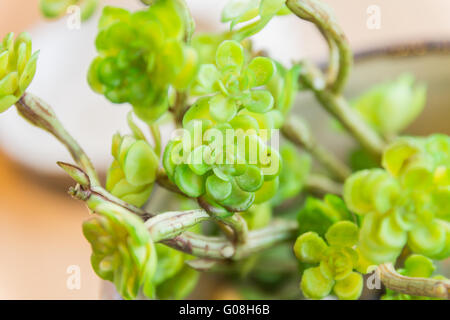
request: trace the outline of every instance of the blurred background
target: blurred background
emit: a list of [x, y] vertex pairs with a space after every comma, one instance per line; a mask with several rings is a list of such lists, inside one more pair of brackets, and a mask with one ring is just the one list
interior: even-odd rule
[[[83, 203], [71, 199], [65, 192], [68, 184], [54, 163], [59, 160], [70, 161], [66, 152], [51, 136], [30, 126], [18, 116], [13, 107], [0, 117], [0, 236], [0, 299], [99, 299], [101, 282], [89, 266], [90, 249], [81, 232], [81, 222], [89, 216]], [[54, 21], [44, 20], [39, 13], [38, 0], [0, 0], [0, 37], [11, 31], [18, 33], [26, 30], [32, 34], [34, 48], [41, 50], [37, 74], [29, 90], [43, 98], [52, 105], [67, 128], [86, 150], [99, 170], [105, 170], [111, 159], [109, 154], [110, 138], [118, 129], [126, 130], [125, 116], [129, 108], [109, 104], [105, 98], [92, 92], [85, 81], [86, 73], [90, 62], [95, 55], [94, 43], [98, 14], [78, 29], [67, 28], [67, 17]], [[450, 0], [323, 0], [333, 9], [355, 52], [406, 42], [418, 43], [424, 40], [450, 40]], [[264, 31], [255, 37], [256, 47], [267, 50], [276, 58], [286, 63], [303, 58], [323, 61], [326, 57], [326, 48], [320, 36], [311, 25], [292, 16], [276, 18]], [[199, 30], [224, 30], [227, 26], [219, 24], [220, 12], [226, 0], [186, 0], [192, 9]], [[366, 10], [373, 5], [378, 6], [381, 14], [380, 29], [370, 29], [366, 23], [370, 15]], [[81, 288], [70, 290], [67, 285], [72, 266], [78, 266], [81, 273]], [[132, 9], [141, 7], [139, 0], [118, 0], [102, 2]], [[211, 298], [235, 297], [226, 287], [222, 294]], [[448, 64], [441, 66], [450, 72]]]

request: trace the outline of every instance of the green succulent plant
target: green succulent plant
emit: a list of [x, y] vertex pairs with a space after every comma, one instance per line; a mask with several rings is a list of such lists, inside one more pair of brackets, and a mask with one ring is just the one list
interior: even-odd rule
[[384, 169], [375, 169], [360, 171], [356, 173], [346, 181], [344, 191], [345, 201], [350, 209], [360, 215], [364, 216], [361, 228], [360, 249], [363, 256], [374, 263], [393, 262], [399, 255], [407, 243], [412, 251], [436, 259], [443, 259], [449, 256], [449, 217], [448, 212], [450, 196], [449, 190], [450, 184], [450, 137], [442, 135], [434, 135], [427, 138], [400, 138], [394, 142], [385, 150], [382, 161]]
[[157, 255], [155, 247], [151, 238], [142, 220], [138, 217], [127, 212], [114, 210], [105, 205], [100, 205], [97, 209], [102, 215], [97, 215], [83, 223], [83, 231], [84, 235], [91, 245], [92, 249], [91, 262], [94, 270], [100, 278], [113, 282], [120, 295], [126, 299], [134, 299], [141, 293], [150, 298], [154, 297], [155, 291], [155, 286], [153, 280], [157, 266]]
[[10, 33], [4, 37], [0, 45], [0, 113], [5, 111], [19, 100], [34, 78], [39, 51], [33, 53], [31, 37], [28, 33], [23, 32], [14, 40], [14, 33]]
[[[317, 0], [232, 0], [223, 8], [222, 21], [231, 24], [229, 31], [215, 33], [194, 33], [195, 23], [184, 0], [142, 0], [143, 8], [134, 12], [111, 6], [103, 7], [95, 43], [98, 55], [91, 63], [87, 79], [92, 89], [116, 104], [128, 103], [133, 107], [127, 119], [131, 133], [113, 135], [111, 151], [113, 158], [104, 187], [96, 170], [83, 149], [64, 127], [48, 104], [26, 91], [35, 74], [38, 52], [32, 53], [30, 36], [8, 34], [0, 44], [0, 113], [15, 105], [18, 113], [33, 125], [50, 133], [69, 150], [75, 164], [57, 162], [77, 183], [68, 192], [75, 198], [85, 202], [93, 216], [83, 224], [83, 232], [92, 247], [91, 265], [100, 278], [113, 282], [118, 293], [125, 299], [184, 299], [195, 289], [201, 271], [224, 272], [224, 277], [251, 297], [298, 298], [298, 278], [304, 298], [321, 299], [333, 294], [343, 300], [360, 298], [364, 284], [362, 275], [376, 268], [376, 273], [387, 289], [383, 299], [449, 298], [450, 282], [441, 276], [434, 276], [434, 261], [450, 257], [450, 137], [441, 133], [425, 137], [397, 137], [419, 114], [425, 105], [426, 89], [409, 75], [376, 86], [349, 103], [343, 93], [352, 67], [352, 53], [343, 32], [328, 8]], [[330, 52], [328, 68], [320, 68], [307, 61], [294, 62], [289, 66], [281, 64], [254, 46], [250, 37], [263, 29], [275, 16], [290, 13], [314, 24], [326, 40]], [[316, 137], [305, 119], [291, 113], [298, 91], [309, 91], [320, 104], [357, 142], [346, 164]], [[71, 5], [80, 5], [82, 20], [93, 14], [97, 0], [40, 0], [45, 17], [61, 17]], [[168, 211], [157, 214], [152, 198], [159, 198]], [[139, 126], [146, 124], [153, 141], [149, 142]], [[171, 136], [165, 135], [168, 120], [176, 127]], [[401, 270], [393, 267], [412, 251]], [[278, 152], [278, 131], [283, 134], [282, 145]], [[138, 126], [133, 120], [133, 113], [144, 121]], [[152, 195], [155, 183], [159, 188]]]
[[88, 80], [93, 90], [104, 95], [109, 100], [114, 103], [130, 103], [138, 116], [145, 121], [152, 122], [158, 119], [169, 108], [169, 88], [184, 89], [188, 87], [197, 70], [197, 55], [195, 50], [183, 42], [187, 27], [179, 8], [173, 1], [160, 0], [147, 9], [131, 13], [127, 10], [108, 6], [104, 8], [99, 23], [99, 32], [96, 39], [96, 47], [99, 55], [92, 63], [89, 70]]
[[325, 234], [326, 243], [317, 233], [311, 231], [304, 233], [297, 238], [294, 247], [294, 252], [298, 260], [305, 263], [313, 264], [318, 266], [307, 268], [303, 273], [300, 287], [306, 297], [314, 299], [321, 299], [327, 296], [333, 291], [339, 299], [350, 300], [359, 298], [363, 287], [363, 279], [361, 275], [353, 270], [357, 267], [358, 261], [358, 253], [352, 248], [358, 243], [358, 227], [350, 221], [339, 221], [332, 225]]

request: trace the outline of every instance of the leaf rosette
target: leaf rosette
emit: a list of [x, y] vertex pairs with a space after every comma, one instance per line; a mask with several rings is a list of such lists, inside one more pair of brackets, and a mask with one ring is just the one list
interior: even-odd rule
[[450, 195], [449, 191], [450, 183], [450, 137], [443, 135], [434, 135], [427, 138], [400, 138], [387, 147], [383, 155], [383, 169], [364, 170], [354, 174], [346, 181], [344, 189], [344, 196], [346, 203], [351, 210], [363, 216], [360, 237], [360, 251], [365, 258], [375, 264], [386, 262], [393, 262], [399, 255], [406, 243], [412, 251], [434, 259], [444, 259], [450, 255], [449, 210]]
[[147, 9], [132, 13], [127, 10], [108, 6], [104, 8], [99, 24], [99, 32], [96, 39], [96, 47], [99, 55], [91, 64], [88, 75], [89, 84], [94, 91], [102, 94], [113, 103], [130, 103], [133, 107], [135, 113], [143, 120], [150, 123], [156, 120], [169, 108], [169, 88], [184, 90], [189, 86], [197, 70], [197, 56], [196, 51], [185, 43], [186, 27], [180, 7], [172, 0], [160, 0], [153, 4]]
[[116, 211], [107, 204], [101, 204], [96, 208], [96, 212], [101, 212], [101, 215], [97, 215], [83, 223], [83, 232], [86, 238], [90, 243], [92, 248], [91, 263], [94, 270], [100, 278], [113, 282], [117, 290], [124, 299], [134, 299], [141, 293], [150, 298], [154, 297], [155, 291], [153, 280], [157, 265], [157, 256], [154, 245], [151, 239], [150, 235], [143, 222], [140, 218], [126, 211]]
[[358, 299], [361, 294], [363, 286], [363, 279], [361, 275], [353, 270], [357, 267], [359, 259], [358, 253], [352, 248], [358, 243], [358, 227], [353, 223], [349, 221], [339, 221], [332, 225], [325, 234], [326, 241], [315, 232], [310, 231], [302, 234], [297, 239], [294, 246], [294, 252], [297, 258], [301, 262], [316, 265], [306, 269], [303, 273], [300, 286], [304, 295], [309, 298], [314, 299], [321, 299], [329, 295], [332, 291], [339, 299], [348, 300]]
[[[238, 116], [230, 123], [214, 123], [209, 120], [192, 120], [186, 124], [181, 138], [172, 140], [165, 149], [163, 160], [163, 164], [169, 178], [189, 197], [202, 197], [213, 206], [223, 207], [230, 211], [245, 211], [254, 203], [261, 203], [267, 201], [273, 197], [277, 190], [279, 182], [278, 176], [281, 169], [281, 159], [279, 153], [268, 145], [256, 134], [256, 130], [244, 131], [247, 125], [258, 124], [254, 118], [242, 116]], [[184, 118], [190, 116], [189, 111]]]

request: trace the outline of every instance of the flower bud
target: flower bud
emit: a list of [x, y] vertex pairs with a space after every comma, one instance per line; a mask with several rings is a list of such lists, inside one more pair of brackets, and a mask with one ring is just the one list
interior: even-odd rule
[[18, 101], [30, 84], [35, 74], [37, 60], [39, 52], [32, 53], [32, 46], [30, 34], [23, 32], [14, 41], [14, 34], [10, 33], [4, 38], [2, 43], [0, 43], [0, 113], [5, 111]]

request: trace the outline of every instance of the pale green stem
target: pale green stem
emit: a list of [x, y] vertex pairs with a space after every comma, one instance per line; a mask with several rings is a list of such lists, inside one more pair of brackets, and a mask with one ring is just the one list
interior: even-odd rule
[[343, 125], [361, 144], [366, 149], [378, 159], [381, 155], [385, 146], [384, 142], [378, 134], [358, 115], [354, 109], [352, 109], [344, 97], [335, 95], [327, 90], [316, 90], [315, 93], [317, 99], [325, 108], [328, 111], [338, 119]]
[[[90, 189], [78, 185], [74, 188], [71, 188], [70, 192], [72, 196], [85, 202], [89, 209], [94, 212], [98, 210], [109, 210], [119, 212], [126, 212], [139, 215], [146, 221], [145, 223], [154, 241], [163, 243], [173, 248], [201, 258], [216, 259], [222, 260], [227, 259], [239, 260], [259, 251], [263, 250], [287, 240], [294, 238], [298, 229], [295, 222], [287, 221], [275, 221], [266, 228], [253, 231], [248, 233], [247, 241], [241, 245], [235, 247], [233, 242], [223, 237], [214, 237], [193, 233], [186, 231], [193, 226], [211, 217], [203, 210], [193, 210], [181, 212], [169, 212], [156, 215], [139, 210], [139, 212], [133, 211], [133, 207], [125, 207], [109, 199], [102, 194]], [[109, 206], [104, 206], [105, 202]]]
[[162, 149], [161, 142], [161, 135], [159, 126], [156, 124], [150, 124], [149, 127], [154, 143], [154, 149], [155, 153], [159, 156], [161, 155], [161, 147]]
[[347, 129], [359, 142], [359, 143], [378, 159], [380, 157], [385, 145], [384, 142], [375, 130], [362, 119], [356, 111], [351, 107], [343, 96], [334, 94], [333, 92], [322, 85], [325, 82], [321, 73], [316, 67], [306, 62], [302, 62], [302, 70], [299, 79], [304, 85], [314, 92], [315, 96], [319, 103]]
[[203, 197], [198, 197], [197, 201], [202, 208], [212, 217], [217, 221], [229, 227], [233, 232], [231, 236], [227, 231], [229, 230], [222, 228], [222, 229], [229, 238], [236, 242], [236, 245], [240, 245], [246, 242], [248, 235], [248, 227], [246, 221], [237, 213], [235, 213], [231, 216], [223, 217], [215, 211], [215, 208], [210, 205]]
[[221, 260], [224, 259], [239, 260], [288, 240], [294, 239], [297, 235], [298, 229], [297, 225], [291, 221], [274, 220], [270, 225], [264, 228], [249, 232], [247, 240], [245, 244], [235, 247], [232, 244], [229, 240], [219, 237], [208, 237], [187, 232], [183, 234], [184, 238], [177, 237], [163, 242], [179, 250], [196, 256], [200, 258], [215, 259]]
[[332, 180], [326, 176], [318, 174], [309, 174], [305, 184], [305, 188], [312, 193], [329, 194], [329, 193], [339, 195], [341, 196], [343, 193], [343, 185]]
[[378, 277], [388, 289], [398, 292], [415, 296], [422, 296], [445, 299], [450, 299], [450, 280], [441, 280], [428, 278], [408, 277], [398, 274], [391, 263], [380, 264], [376, 270]]
[[[353, 58], [347, 38], [340, 27], [336, 22], [334, 16], [317, 0], [287, 0], [286, 5], [292, 12], [302, 19], [309, 21], [315, 24], [319, 30], [325, 37], [331, 51], [330, 54], [330, 62], [331, 68], [329, 69], [332, 73], [332, 77], [335, 81], [331, 81], [330, 88], [331, 91], [336, 94], [340, 94], [345, 86], [353, 63]], [[337, 58], [334, 48], [336, 45], [338, 52], [339, 67], [337, 72], [335, 72], [335, 61]]]
[[67, 132], [55, 114], [51, 107], [39, 98], [29, 93], [25, 93], [16, 104], [16, 107], [20, 115], [30, 122], [32, 124], [50, 133], [65, 145], [74, 160], [88, 175], [92, 185], [100, 185], [99, 179], [96, 171], [92, 163], [89, 158], [73, 137]]
[[312, 155], [337, 178], [341, 181], [345, 181], [351, 173], [351, 169], [331, 152], [318, 143], [306, 124], [300, 117], [290, 116], [285, 122], [281, 130], [284, 136], [289, 140], [298, 146], [302, 147]]
[[145, 222], [153, 240], [156, 242], [169, 238], [173, 238], [179, 235], [191, 227], [203, 221], [211, 219], [211, 218], [204, 209], [198, 209], [197, 210], [168, 212], [163, 213], [155, 216]]

